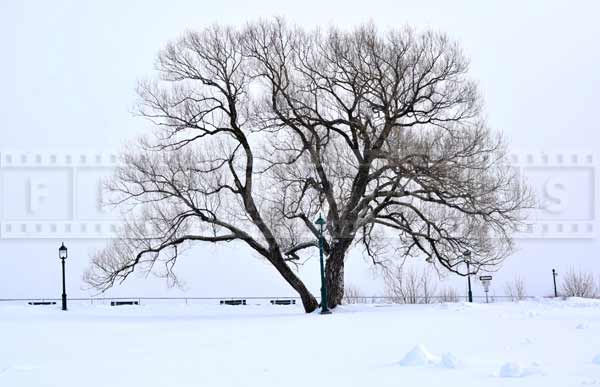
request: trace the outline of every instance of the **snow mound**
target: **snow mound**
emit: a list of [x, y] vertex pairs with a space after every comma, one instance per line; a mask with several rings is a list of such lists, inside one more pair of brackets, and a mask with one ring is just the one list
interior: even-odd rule
[[598, 385], [600, 384], [600, 380], [596, 379], [587, 379], [581, 382], [582, 385]]
[[406, 354], [399, 364], [403, 366], [417, 366], [434, 365], [439, 363], [440, 359], [438, 356], [434, 355], [427, 350], [424, 346], [419, 344]]
[[444, 353], [441, 358], [441, 361], [439, 365], [444, 368], [453, 369], [459, 368], [463, 365], [461, 361], [454, 355], [451, 353]]
[[522, 367], [519, 363], [513, 362], [507, 362], [501, 367], [499, 372], [499, 376], [505, 378], [517, 378], [524, 377], [532, 375], [540, 375], [544, 374], [541, 369], [539, 364], [534, 362], [528, 367]]
[[430, 352], [422, 345], [418, 345], [406, 354], [399, 364], [403, 366], [436, 366], [449, 369], [455, 369], [462, 366], [462, 362], [452, 353], [445, 353], [439, 356]]
[[534, 341], [533, 339], [528, 337], [528, 338], [523, 339], [521, 343], [524, 344], [533, 344], [535, 343], [535, 339]]
[[592, 360], [593, 363], [599, 365], [600, 365], [600, 353], [596, 355]]
[[520, 365], [517, 363], [512, 362], [508, 362], [503, 365], [500, 369], [499, 374], [500, 377], [508, 378], [509, 377], [521, 377], [523, 371]]

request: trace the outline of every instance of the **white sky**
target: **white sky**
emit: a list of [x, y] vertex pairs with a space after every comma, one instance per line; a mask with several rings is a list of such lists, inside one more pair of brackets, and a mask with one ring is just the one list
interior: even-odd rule
[[[136, 80], [152, 74], [154, 57], [163, 44], [189, 29], [199, 29], [214, 22], [237, 24], [260, 17], [284, 16], [291, 22], [307, 26], [335, 24], [347, 28], [370, 19], [383, 29], [404, 24], [441, 30], [458, 40], [471, 60], [471, 74], [479, 83], [486, 102], [486, 112], [491, 126], [504, 132], [515, 149], [536, 155], [545, 152], [583, 155], [595, 151], [594, 166], [598, 164], [600, 138], [597, 115], [600, 94], [599, 5], [595, 2], [489, 2], [339, 1], [269, 1], [160, 1], [51, 1], [7, 1], [0, 3], [0, 44], [4, 52], [0, 64], [0, 154], [15, 151], [111, 152], [147, 128], [147, 123], [130, 115]], [[188, 295], [274, 295], [293, 294], [270, 268], [232, 246], [224, 248], [197, 248], [182, 263], [182, 277], [188, 282]], [[593, 269], [600, 276], [598, 237], [578, 239], [536, 239], [519, 242], [519, 249], [496, 275], [493, 287], [498, 295], [503, 294], [501, 282], [519, 273], [526, 279], [531, 294], [550, 294], [552, 266], [563, 273], [571, 266]], [[59, 263], [55, 253], [59, 240], [24, 239], [0, 239], [0, 298], [59, 295]], [[598, 231], [597, 169], [543, 168], [532, 174], [537, 185], [555, 187], [563, 203], [557, 214], [549, 215], [552, 220], [591, 220]], [[29, 173], [51, 176], [46, 172], [0, 170], [0, 220], [27, 219], [13, 214], [16, 198], [28, 194], [21, 185]], [[102, 245], [103, 241], [64, 241], [70, 246], [69, 273], [69, 295], [88, 294], [80, 289], [80, 276], [90, 252]], [[346, 279], [370, 293], [381, 292], [358, 255], [350, 261]], [[116, 291], [122, 294], [175, 295], [180, 291], [166, 290], [160, 280], [136, 281]], [[311, 261], [302, 273], [317, 294], [317, 260]], [[57, 206], [49, 198], [44, 205]], [[59, 189], [68, 183], [57, 182]]]

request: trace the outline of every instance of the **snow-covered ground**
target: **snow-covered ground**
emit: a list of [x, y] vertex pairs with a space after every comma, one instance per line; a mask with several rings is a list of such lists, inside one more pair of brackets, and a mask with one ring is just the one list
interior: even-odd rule
[[422, 387], [549, 386], [565, 387], [584, 385], [600, 385], [600, 301], [571, 299], [566, 301], [556, 300], [541, 300], [513, 303], [374, 306], [362, 305], [341, 307], [331, 316], [305, 315], [299, 306], [144, 305], [137, 307], [114, 307], [98, 305], [72, 305], [67, 313], [53, 307], [35, 307], [0, 304], [0, 387], [56, 386], [68, 387], [117, 386], [171, 387], [194, 386], [418, 386]]

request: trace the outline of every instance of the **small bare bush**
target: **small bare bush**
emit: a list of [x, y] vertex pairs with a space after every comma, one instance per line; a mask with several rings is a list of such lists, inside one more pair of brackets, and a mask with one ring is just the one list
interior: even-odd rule
[[600, 287], [597, 282], [596, 282], [592, 273], [582, 271], [571, 268], [563, 277], [561, 286], [561, 290], [564, 296], [571, 297], [596, 298], [600, 297]]
[[459, 296], [457, 292], [454, 288], [450, 287], [447, 287], [442, 289], [439, 293], [439, 301], [442, 302], [446, 302], [451, 303], [460, 301], [459, 300]]
[[345, 286], [343, 304], [366, 304], [369, 302], [369, 298], [365, 297], [361, 290], [356, 286], [352, 284]]
[[406, 269], [403, 267], [398, 267], [397, 269], [387, 274], [385, 278], [386, 296], [390, 298], [393, 303], [414, 304], [422, 303], [427, 304], [434, 302], [437, 286], [432, 280], [432, 277], [429, 271], [425, 269], [420, 272], [413, 269]]
[[505, 296], [509, 298], [513, 301], [518, 301], [522, 300], [526, 298], [526, 290], [525, 281], [520, 277], [515, 277], [512, 281], [505, 283]]

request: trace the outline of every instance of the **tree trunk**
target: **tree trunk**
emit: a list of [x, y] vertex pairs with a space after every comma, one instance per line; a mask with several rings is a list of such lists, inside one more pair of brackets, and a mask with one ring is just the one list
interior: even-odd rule
[[326, 285], [327, 289], [328, 305], [330, 308], [334, 308], [342, 303], [344, 294], [344, 264], [345, 250], [339, 249], [335, 249], [327, 260], [326, 269]]
[[299, 295], [301, 299], [304, 309], [306, 313], [310, 313], [317, 309], [319, 305], [315, 298], [306, 287], [302, 281], [291, 269], [282, 259], [277, 259], [273, 264], [281, 275], [288, 283]]

